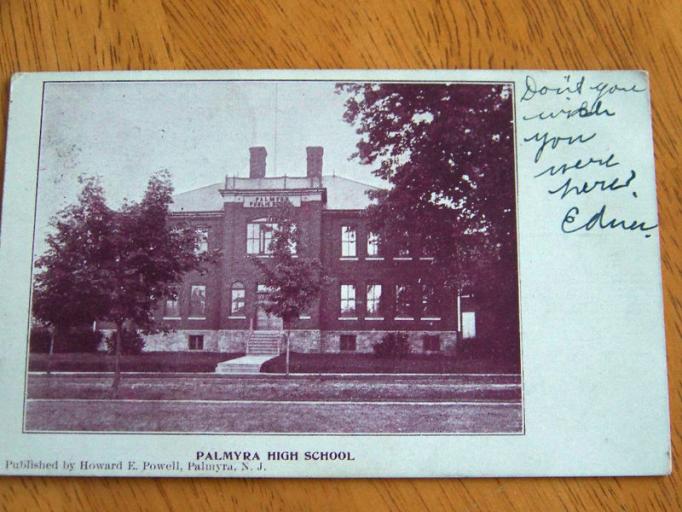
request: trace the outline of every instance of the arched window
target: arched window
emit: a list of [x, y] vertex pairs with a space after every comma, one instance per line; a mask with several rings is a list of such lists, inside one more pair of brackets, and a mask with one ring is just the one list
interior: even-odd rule
[[244, 285], [240, 282], [236, 282], [232, 285], [231, 292], [231, 305], [230, 314], [233, 316], [240, 316], [245, 314], [245, 289]]

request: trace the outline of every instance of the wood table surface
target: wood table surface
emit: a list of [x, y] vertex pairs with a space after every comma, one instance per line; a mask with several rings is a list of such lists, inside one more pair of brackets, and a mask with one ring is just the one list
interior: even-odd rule
[[678, 136], [682, 132], [681, 113], [682, 2], [674, 1], [577, 0], [566, 2], [499, 1], [495, 2], [439, 1], [304, 1], [80, 0], [0, 0], [0, 139], [5, 139], [10, 74], [21, 71], [271, 68], [452, 68], [647, 69], [651, 82], [670, 386], [674, 468], [672, 476], [643, 478], [360, 480], [297, 480], [18, 478], [0, 478], [0, 507], [4, 510], [351, 510], [494, 510], [542, 511], [561, 510], [682, 510], [679, 455], [682, 447], [682, 349], [680, 343], [682, 304], [680, 204], [682, 182]]

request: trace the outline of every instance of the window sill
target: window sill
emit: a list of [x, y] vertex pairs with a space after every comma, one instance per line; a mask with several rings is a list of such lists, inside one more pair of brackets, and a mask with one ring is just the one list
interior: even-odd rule
[[414, 259], [411, 257], [393, 257], [393, 261], [411, 261]]
[[384, 319], [384, 317], [365, 317], [365, 320], [370, 321], [383, 321]]
[[414, 317], [395, 317], [394, 319], [397, 321], [413, 321], [414, 319]]
[[309, 320], [313, 317], [305, 315], [307, 316], [299, 316], [299, 320]]
[[340, 261], [357, 261], [360, 259], [357, 257], [340, 257]]
[[349, 320], [354, 321], [358, 320], [358, 317], [338, 317], [338, 320]]
[[248, 258], [249, 257], [262, 258], [271, 258], [274, 257], [270, 254], [253, 254], [247, 253]]
[[248, 317], [244, 316], [228, 316], [228, 319], [245, 319]]
[[369, 256], [365, 258], [367, 262], [368, 261], [383, 261], [384, 259], [383, 257]]
[[206, 320], [206, 316], [202, 317], [191, 316], [186, 319], [188, 320]]
[[181, 320], [182, 318], [178, 316], [179, 317], [171, 316], [165, 316], [161, 318], [164, 320]]
[[420, 257], [419, 260], [422, 261], [434, 261], [435, 258], [433, 257]]
[[424, 321], [440, 321], [441, 319], [441, 317], [421, 317], [421, 320]]

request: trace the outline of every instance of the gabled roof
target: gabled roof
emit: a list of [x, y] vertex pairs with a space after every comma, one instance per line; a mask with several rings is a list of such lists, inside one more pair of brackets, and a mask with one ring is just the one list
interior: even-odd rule
[[[322, 186], [327, 192], [327, 200], [326, 209], [335, 210], [364, 210], [371, 202], [366, 193], [370, 190], [379, 190], [379, 188], [347, 178], [333, 175], [324, 175], [322, 179]], [[170, 211], [177, 212], [188, 212], [219, 211], [223, 209], [223, 198], [220, 191], [225, 189], [225, 183], [221, 182], [174, 195]], [[241, 178], [229, 179], [230, 189], [247, 190], [284, 190], [283, 177], [257, 179]], [[287, 177], [286, 182], [286, 189], [301, 188], [310, 188], [309, 179], [305, 177]]]

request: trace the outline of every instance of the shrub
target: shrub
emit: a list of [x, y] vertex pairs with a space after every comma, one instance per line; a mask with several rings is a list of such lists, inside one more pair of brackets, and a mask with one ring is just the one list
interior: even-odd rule
[[[140, 354], [144, 347], [144, 340], [140, 334], [135, 330], [128, 330], [124, 329], [122, 332], [122, 340], [121, 353], [131, 355]], [[106, 339], [107, 352], [110, 354], [115, 354], [116, 333], [114, 330]]]
[[49, 331], [46, 327], [33, 325], [35, 326], [31, 326], [29, 340], [29, 351], [32, 353], [48, 353], [50, 345], [50, 335]]
[[93, 331], [90, 324], [71, 328], [65, 336], [65, 341], [62, 351], [72, 353], [76, 352], [78, 353], [89, 352], [87, 353], [97, 352], [103, 339], [103, 335], [101, 331]]
[[[87, 325], [73, 327], [64, 331], [58, 331], [55, 336], [53, 352], [66, 353], [72, 353], [95, 352], [97, 351], [103, 339], [103, 334], [99, 331], [93, 331], [91, 326]], [[30, 352], [35, 353], [48, 353], [50, 349], [50, 333], [47, 327], [41, 325], [31, 326], [29, 345]]]
[[376, 356], [382, 358], [402, 358], [409, 354], [410, 348], [407, 333], [401, 332], [389, 332], [382, 337], [382, 341], [374, 345], [373, 349]]

